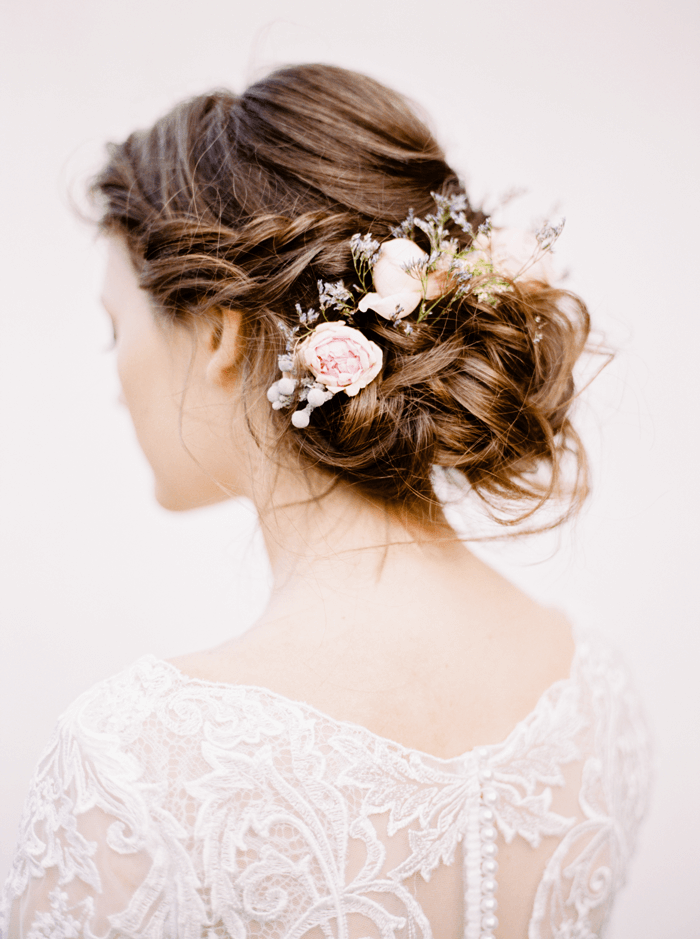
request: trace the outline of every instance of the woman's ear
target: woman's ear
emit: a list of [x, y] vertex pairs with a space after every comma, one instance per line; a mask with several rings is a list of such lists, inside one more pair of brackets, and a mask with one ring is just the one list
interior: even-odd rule
[[240, 348], [240, 313], [230, 310], [221, 310], [219, 319], [209, 335], [210, 357], [207, 366], [207, 378], [212, 384], [225, 385], [231, 383], [236, 377], [236, 362]]

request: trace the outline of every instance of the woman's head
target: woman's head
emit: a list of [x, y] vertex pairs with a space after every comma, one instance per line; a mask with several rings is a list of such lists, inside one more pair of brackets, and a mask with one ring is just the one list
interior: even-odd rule
[[[563, 456], [573, 450], [582, 470], [584, 458], [566, 413], [573, 397], [572, 368], [585, 343], [589, 320], [579, 299], [544, 282], [515, 280], [494, 306], [469, 295], [435, 312], [408, 334], [370, 309], [357, 313], [354, 326], [382, 351], [382, 371], [355, 395], [337, 394], [316, 410], [307, 428], [293, 427], [291, 408], [272, 411], [266, 401], [266, 391], [279, 376], [278, 356], [286, 351], [283, 331], [299, 325], [299, 309], [318, 308], [318, 281], [355, 283], [351, 236], [368, 232], [384, 243], [411, 212], [423, 218], [436, 210], [432, 192], [448, 197], [460, 193], [460, 184], [428, 130], [402, 98], [367, 77], [333, 67], [316, 65], [285, 68], [254, 84], [240, 97], [223, 90], [184, 102], [150, 128], [110, 148], [110, 160], [93, 185], [103, 207], [102, 228], [125, 243], [140, 286], [152, 301], [155, 316], [172, 335], [206, 335], [210, 353], [216, 352], [221, 389], [228, 374], [231, 407], [241, 407], [252, 437], [301, 468], [308, 466], [407, 516], [427, 521], [441, 515], [431, 480], [433, 465], [455, 470], [492, 505], [510, 507], [511, 517], [521, 516], [554, 488]], [[468, 231], [453, 225], [449, 233], [461, 248], [472, 243]], [[486, 217], [466, 203], [466, 219], [475, 229]]]

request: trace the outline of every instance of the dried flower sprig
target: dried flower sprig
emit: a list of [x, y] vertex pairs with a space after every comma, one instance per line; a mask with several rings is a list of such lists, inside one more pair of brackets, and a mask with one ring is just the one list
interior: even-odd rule
[[[516, 274], [503, 274], [494, 263], [492, 245], [493, 235], [490, 218], [474, 230], [467, 217], [468, 203], [464, 192], [446, 196], [432, 193], [437, 210], [421, 219], [411, 209], [406, 219], [392, 230], [393, 239], [380, 244], [370, 233], [353, 235], [349, 242], [357, 280], [350, 291], [342, 280], [335, 282], [318, 281], [319, 309], [311, 308], [305, 311], [296, 303], [298, 322], [294, 327], [278, 322], [285, 339], [285, 353], [277, 358], [282, 377], [271, 386], [267, 395], [274, 409], [286, 408], [292, 404], [304, 405], [292, 414], [292, 422], [298, 429], [308, 425], [311, 412], [341, 391], [352, 397], [378, 376], [384, 359], [380, 348], [353, 325], [356, 312], [372, 310], [410, 336], [414, 327], [404, 320], [415, 311], [417, 322], [425, 320], [440, 304], [440, 314], [469, 294], [478, 304], [496, 307], [502, 295], [513, 290], [512, 282], [551, 251], [564, 226], [563, 220], [557, 225], [544, 224], [535, 235], [536, 246], [531, 258]], [[470, 243], [463, 247], [450, 230], [451, 224], [470, 237]], [[428, 238], [429, 252], [424, 251], [415, 242], [416, 228]], [[534, 343], [541, 341], [541, 323], [538, 317]]]

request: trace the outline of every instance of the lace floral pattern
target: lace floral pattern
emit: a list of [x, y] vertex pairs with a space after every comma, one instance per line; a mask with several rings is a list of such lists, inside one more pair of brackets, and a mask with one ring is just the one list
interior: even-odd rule
[[81, 696], [60, 720], [33, 779], [22, 819], [19, 842], [0, 911], [2, 937], [91, 937], [321, 939], [325, 937], [415, 939], [462, 935], [468, 939], [486, 939], [498, 935], [531, 939], [580, 939], [602, 935], [613, 898], [623, 879], [646, 798], [648, 755], [646, 729], [621, 666], [599, 640], [580, 637], [571, 677], [553, 685], [504, 741], [446, 761], [409, 749], [261, 688], [220, 684], [191, 679], [152, 655]]

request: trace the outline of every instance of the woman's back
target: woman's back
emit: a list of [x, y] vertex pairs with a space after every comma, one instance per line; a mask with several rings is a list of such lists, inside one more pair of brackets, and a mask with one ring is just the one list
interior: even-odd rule
[[7, 888], [11, 936], [38, 935], [42, 923], [62, 935], [255, 937], [391, 936], [402, 937], [540, 937], [600, 935], [615, 892], [622, 883], [645, 798], [647, 759], [645, 730], [622, 669], [598, 638], [580, 635], [569, 676], [552, 684], [505, 738], [444, 760], [260, 687], [213, 682], [188, 676], [171, 664], [150, 656], [82, 696], [65, 715], [32, 784], [21, 841]]
[[[546, 688], [569, 675], [574, 649], [570, 628], [561, 613], [541, 607], [457, 542], [429, 547], [407, 544], [366, 552], [351, 565], [343, 552], [322, 559], [323, 576], [315, 576], [314, 563], [308, 563], [276, 601], [272, 601], [255, 626], [238, 639], [212, 650], [179, 657], [173, 664], [189, 675], [211, 681], [262, 686], [294, 700], [301, 700], [339, 720], [355, 722], [404, 745], [447, 759], [481, 744], [502, 740], [532, 709]], [[365, 576], [380, 556], [381, 579]], [[360, 521], [365, 532], [370, 524], [366, 516]]]

